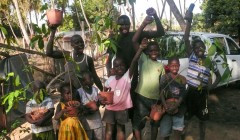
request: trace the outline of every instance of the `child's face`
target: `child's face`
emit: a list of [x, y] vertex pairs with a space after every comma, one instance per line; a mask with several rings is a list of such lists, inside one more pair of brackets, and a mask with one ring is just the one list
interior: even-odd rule
[[179, 61], [175, 60], [173, 60], [169, 63], [171, 64], [168, 64], [169, 69], [171, 73], [175, 75], [178, 74], [179, 68], [180, 66]]
[[200, 58], [202, 58], [204, 56], [205, 50], [205, 45], [201, 42], [197, 42], [199, 43], [196, 43], [193, 50], [194, 50], [195, 55], [199, 57]]
[[65, 102], [66, 100], [66, 102], [71, 100], [72, 99], [72, 95], [70, 91], [70, 87], [64, 87], [63, 94], [63, 98]]
[[86, 74], [84, 75], [83, 76], [83, 83], [82, 81], [83, 86], [88, 86], [89, 87], [93, 86], [93, 79], [91, 75], [87, 74]]
[[120, 76], [124, 75], [124, 74], [126, 71], [126, 66], [123, 61], [124, 60], [118, 59], [117, 58], [114, 62], [113, 66], [115, 74], [116, 75], [120, 75]]
[[124, 24], [120, 25], [119, 29], [120, 33], [124, 35], [129, 33], [130, 25], [128, 24]]
[[78, 54], [82, 54], [84, 50], [84, 42], [81, 40], [79, 40], [77, 44], [72, 42], [71, 43], [72, 48], [73, 46], [74, 51], [78, 53]]
[[156, 61], [159, 56], [159, 47], [156, 45], [150, 45], [152, 46], [148, 46], [148, 51], [147, 49], [149, 57], [149, 58], [155, 61]]

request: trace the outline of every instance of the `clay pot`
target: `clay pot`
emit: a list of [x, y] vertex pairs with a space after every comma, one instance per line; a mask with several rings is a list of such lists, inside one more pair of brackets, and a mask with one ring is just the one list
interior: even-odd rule
[[155, 121], [159, 121], [161, 119], [165, 112], [165, 110], [163, 106], [164, 105], [158, 105], [156, 104], [152, 106], [150, 114], [150, 118]]
[[33, 120], [38, 120], [42, 118], [43, 118], [43, 117], [48, 110], [49, 109], [43, 108], [39, 108], [35, 110], [30, 113], [31, 116]]
[[94, 111], [97, 111], [99, 109], [98, 106], [97, 106], [95, 101], [89, 101], [86, 105], [87, 107]]
[[[171, 99], [167, 99], [166, 102], [167, 106], [170, 107], [175, 105], [176, 103], [177, 101], [178, 103], [178, 99], [174, 98], [169, 98]], [[177, 109], [173, 110], [175, 111], [169, 112], [168, 113], [172, 114], [172, 115], [177, 113], [178, 111], [178, 107]]]
[[80, 102], [76, 101], [70, 101], [66, 103], [65, 109], [67, 109], [67, 115], [71, 117], [77, 117], [79, 112], [79, 110]]
[[62, 23], [63, 19], [63, 11], [56, 9], [51, 9], [49, 10], [48, 10], [46, 14], [47, 16], [48, 22], [53, 25], [60, 24]]
[[100, 98], [103, 98], [104, 102], [106, 102], [106, 104], [113, 104], [113, 98], [114, 92], [112, 91], [108, 92], [100, 92], [99, 95], [100, 93]]
[[71, 106], [67, 106], [65, 107], [67, 110], [67, 115], [70, 117], [77, 117], [78, 115], [79, 110], [78, 107]]

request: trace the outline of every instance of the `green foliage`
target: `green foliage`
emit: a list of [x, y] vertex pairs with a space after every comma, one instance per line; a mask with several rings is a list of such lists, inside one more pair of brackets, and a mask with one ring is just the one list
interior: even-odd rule
[[30, 43], [31, 48], [35, 48], [36, 43], [37, 44], [39, 49], [41, 49], [41, 51], [44, 47], [44, 43], [43, 39], [47, 37], [50, 33], [50, 30], [46, 29], [46, 24], [42, 24], [42, 25], [41, 29], [37, 24], [33, 24], [33, 28], [36, 33], [34, 37], [31, 38]]
[[4, 42], [7, 42], [8, 46], [12, 45], [11, 44], [11, 43], [15, 43], [16, 42], [14, 38], [13, 40], [13, 38], [9, 36], [9, 34], [6, 29], [1, 23], [0, 26], [0, 31], [2, 31], [2, 32], [6, 38], [5, 38]]
[[208, 32], [208, 31], [205, 27], [205, 18], [203, 14], [201, 13], [197, 13], [199, 14], [194, 14], [193, 18], [192, 27], [192, 31], [201, 32], [203, 31]]
[[205, 0], [202, 5], [202, 7], [205, 19], [205, 24], [206, 24], [205, 28], [207, 28], [211, 30], [213, 32], [217, 32], [226, 34], [237, 35], [240, 23], [240, 14], [239, 9], [240, 1], [238, 0]]
[[17, 89], [13, 91], [8, 93], [1, 97], [2, 103], [0, 104], [4, 105], [8, 105], [7, 106], [6, 112], [8, 113], [12, 108], [17, 108], [18, 102], [21, 101], [25, 101], [27, 100], [26, 95], [26, 90], [30, 87], [28, 86], [27, 86], [23, 88], [18, 88], [21, 85], [20, 80], [18, 75], [14, 76], [16, 75], [12, 72], [7, 74], [6, 81], [9, 81], [11, 77], [12, 79], [13, 77], [13, 83], [11, 84], [15, 85], [13, 86], [19, 89]]
[[38, 103], [36, 104], [40, 104], [44, 99], [47, 95], [47, 93], [45, 89], [41, 89], [37, 91], [34, 93], [33, 99]]
[[109, 16], [101, 17], [102, 16], [97, 16], [95, 19], [95, 24], [93, 24], [93, 30], [96, 30], [93, 33], [92, 37], [91, 42], [95, 42], [100, 46], [99, 50], [102, 52], [106, 51], [107, 48], [110, 48], [115, 54], [117, 50], [117, 44], [116, 42], [118, 34], [113, 34], [113, 32], [117, 32], [117, 25], [113, 17]]
[[74, 18], [76, 18], [72, 16], [74, 15], [67, 13], [64, 15], [63, 23], [65, 23], [59, 27], [59, 30], [64, 31], [69, 31], [75, 28], [74, 25], [75, 25], [74, 22]]
[[186, 55], [185, 50], [185, 46], [182, 40], [182, 36], [177, 36], [167, 35], [166, 33], [166, 35], [162, 37], [157, 39], [158, 44], [159, 43], [161, 55], [162, 58], [165, 59], [175, 56], [178, 57], [185, 57]]

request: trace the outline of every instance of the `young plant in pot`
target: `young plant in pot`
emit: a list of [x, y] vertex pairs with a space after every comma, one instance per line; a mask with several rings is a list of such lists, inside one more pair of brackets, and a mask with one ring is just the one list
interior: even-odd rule
[[68, 101], [65, 107], [66, 110], [67, 108], [67, 112], [68, 116], [74, 117], [78, 116], [80, 104], [80, 102], [76, 101]]
[[89, 101], [85, 106], [93, 111], [97, 111], [99, 109], [96, 102], [94, 101]]
[[54, 25], [58, 25], [62, 23], [63, 19], [63, 11], [55, 8], [55, 1], [53, 0], [51, 0], [51, 9], [47, 10], [46, 15], [47, 15], [47, 19], [49, 23], [49, 24]]

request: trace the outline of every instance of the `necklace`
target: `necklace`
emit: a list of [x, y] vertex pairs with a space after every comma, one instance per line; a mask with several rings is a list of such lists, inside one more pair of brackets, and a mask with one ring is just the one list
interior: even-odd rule
[[[85, 59], [86, 56], [87, 55], [83, 54], [84, 55], [81, 61], [75, 61], [78, 63], [82, 63]], [[79, 55], [77, 55], [77, 58], [79, 58]]]

